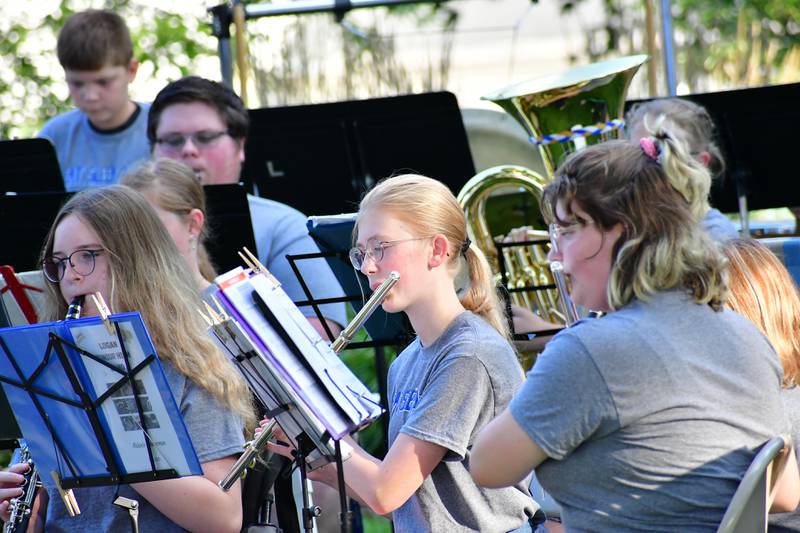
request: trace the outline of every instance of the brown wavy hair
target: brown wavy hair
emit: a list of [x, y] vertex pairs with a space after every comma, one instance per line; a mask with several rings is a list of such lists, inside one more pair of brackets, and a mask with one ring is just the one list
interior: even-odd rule
[[660, 163], [647, 156], [638, 145], [619, 140], [597, 144], [569, 156], [556, 172], [556, 178], [543, 191], [542, 212], [546, 220], [567, 225], [575, 220], [561, 220], [556, 215], [556, 204], [562, 201], [570, 218], [575, 205], [586, 212], [599, 227], [608, 230], [620, 223], [624, 231], [612, 249], [613, 262], [608, 287], [609, 306], [617, 310], [636, 298], [645, 301], [658, 291], [684, 287], [698, 303], [707, 303], [716, 309], [720, 308], [727, 296], [727, 261], [704, 231], [700, 231], [686, 199], [673, 185]]

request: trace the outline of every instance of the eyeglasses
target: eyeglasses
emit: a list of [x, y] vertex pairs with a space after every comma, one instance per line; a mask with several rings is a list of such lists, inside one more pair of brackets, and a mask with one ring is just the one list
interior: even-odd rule
[[559, 244], [564, 237], [567, 237], [573, 234], [579, 229], [588, 225], [594, 224], [594, 221], [579, 220], [570, 224], [564, 225], [553, 223], [549, 224], [549, 233], [552, 246], [554, 252], [559, 252]]
[[156, 139], [156, 143], [162, 146], [166, 151], [175, 152], [180, 151], [184, 146], [187, 140], [191, 139], [193, 145], [200, 149], [207, 148], [221, 137], [229, 133], [226, 131], [204, 131], [195, 132], [187, 135], [176, 133], [172, 133]]
[[388, 241], [375, 241], [371, 243], [368, 242], [366, 249], [355, 247], [351, 248], [349, 252], [349, 256], [351, 263], [355, 269], [360, 270], [368, 256], [376, 263], [380, 262], [383, 257], [385, 249], [400, 243], [425, 239], [429, 237], [418, 237]]
[[53, 283], [58, 283], [63, 279], [66, 269], [67, 262], [75, 272], [82, 276], [87, 276], [93, 273], [96, 265], [96, 256], [104, 252], [102, 249], [82, 249], [76, 251], [64, 258], [52, 257], [46, 258], [42, 263], [43, 273], [48, 280]]

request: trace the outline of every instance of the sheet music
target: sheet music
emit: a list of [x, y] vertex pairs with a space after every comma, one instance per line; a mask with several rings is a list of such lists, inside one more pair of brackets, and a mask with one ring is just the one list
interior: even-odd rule
[[[352, 373], [313, 328], [276, 282], [261, 274], [247, 276], [242, 269], [237, 269], [217, 278], [225, 299], [251, 333], [258, 348], [263, 351], [268, 361], [321, 422], [334, 438], [339, 439], [380, 415], [383, 411], [379, 405], [364, 398], [369, 398], [369, 391]], [[254, 300], [253, 291], [257, 292], [300, 352], [299, 356], [292, 350], [264, 316]]]
[[252, 344], [236, 322], [232, 318], [213, 325], [208, 329], [212, 337], [223, 352], [229, 357], [248, 383], [255, 395], [268, 411], [273, 411], [287, 404], [291, 407], [275, 416], [278, 423], [294, 446], [299, 447], [297, 437], [305, 432], [317, 448], [307, 456], [308, 465], [313, 469], [330, 462], [335, 454], [331, 440], [326, 434], [326, 428], [307, 406], [303, 400], [280, 378], [276, 376], [271, 364], [264, 355]]
[[371, 400], [371, 393], [346, 365], [312, 326], [282, 289], [266, 277], [258, 275], [251, 278], [251, 283], [274, 312], [281, 324], [296, 344], [320, 380], [354, 424], [358, 426], [380, 415], [383, 411], [380, 405]]
[[[138, 372], [135, 379], [147, 431], [143, 432], [131, 384], [127, 383], [102, 404], [101, 409], [118, 449], [120, 461], [126, 472], [137, 472], [150, 469], [150, 464], [145, 439], [149, 440], [155, 464], [157, 469], [174, 469], [181, 475], [192, 475], [175, 429], [153, 376], [152, 370], [148, 367]], [[69, 327], [76, 345], [125, 372], [123, 354], [116, 335], [111, 335], [102, 323], [83, 325], [70, 325]], [[95, 398], [104, 392], [121, 378], [120, 374], [89, 358], [84, 358], [85, 370], [95, 390]], [[118, 322], [129, 358], [131, 369], [143, 361], [146, 356], [131, 324], [126, 322]]]

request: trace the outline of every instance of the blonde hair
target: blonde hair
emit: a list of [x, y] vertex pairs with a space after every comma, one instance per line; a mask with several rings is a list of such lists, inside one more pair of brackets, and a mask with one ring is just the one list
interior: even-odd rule
[[725, 162], [720, 147], [715, 141], [716, 134], [714, 122], [706, 109], [702, 106], [694, 102], [679, 98], [663, 98], [635, 104], [626, 115], [626, 129], [629, 133], [642, 124], [647, 129], [648, 123], [655, 124], [655, 118], [664, 117], [664, 127], [684, 142], [691, 155], [695, 158], [703, 152], [709, 153], [709, 161], [708, 168], [712, 178], [721, 175], [725, 169]]
[[[647, 301], [655, 292], [683, 286], [697, 303], [708, 304], [718, 310], [727, 297], [727, 261], [704, 231], [700, 231], [685, 199], [676, 189], [660, 164], [645, 154], [639, 146], [625, 141], [606, 141], [571, 155], [558, 169], [554, 181], [545, 188], [542, 200], [542, 211], [546, 219], [565, 225], [574, 222], [573, 209], [578, 207], [587, 213], [600, 228], [608, 231], [618, 223], [624, 230], [612, 249], [612, 265], [608, 289], [609, 306], [618, 310], [635, 298]], [[556, 217], [556, 204], [562, 201], [567, 213], [567, 221]]]
[[[153, 161], [146, 161], [120, 180], [120, 184], [125, 185], [143, 193], [153, 193], [157, 204], [162, 209], [183, 218], [187, 218], [192, 209], [197, 209], [206, 214], [206, 202], [204, 189], [199, 179], [190, 167], [178, 161], [167, 158], [160, 158]], [[210, 283], [218, 274], [205, 245], [209, 237], [209, 224], [207, 218], [198, 237], [197, 259], [200, 273]]]
[[[449, 266], [455, 270], [459, 269], [461, 256], [465, 257], [469, 280], [469, 287], [459, 293], [459, 298], [464, 308], [480, 316], [502, 335], [509, 339], [509, 329], [494, 284], [490, 267], [484, 255], [475, 244], [471, 244], [464, 253], [459, 253], [468, 239], [465, 215], [451, 191], [441, 182], [421, 175], [405, 174], [384, 179], [365, 195], [360, 204], [359, 215], [371, 209], [389, 210], [397, 218], [406, 224], [421, 236], [441, 234], [447, 238], [450, 248], [459, 252], [451, 255]], [[354, 228], [354, 240], [358, 232], [358, 219]]]
[[757, 326], [770, 341], [780, 357], [784, 372], [783, 386], [788, 387], [800, 383], [800, 295], [793, 279], [782, 263], [767, 247], [753, 239], [735, 239], [726, 242], [722, 248], [730, 263], [730, 296], [727, 302], [727, 306], [746, 317]]
[[[719, 148], [713, 141], [714, 125], [707, 111], [700, 106], [689, 101], [675, 98], [655, 100], [634, 106], [627, 116], [627, 128], [629, 132], [642, 125], [656, 143], [661, 164], [674, 187], [684, 196], [697, 220], [702, 220], [710, 208], [708, 198], [710, 193], [712, 177], [721, 173], [724, 169], [724, 161]], [[709, 166], [705, 165], [697, 159], [701, 152], [709, 153]]]
[[[241, 376], [212, 341], [198, 312], [202, 304], [187, 266], [157, 215], [141, 194], [127, 187], [116, 185], [82, 191], [71, 198], [60, 210], [50, 229], [41, 254], [42, 259], [52, 256], [54, 235], [57, 227], [68, 216], [76, 216], [97, 234], [108, 258], [109, 304], [113, 312], [139, 311], [144, 320], [160, 358], [170, 363], [181, 373], [207, 391], [222, 404], [241, 417], [248, 427], [254, 427], [255, 421], [251, 393]], [[56, 284], [45, 281], [46, 292], [44, 317], [51, 321], [63, 319], [68, 305]]]

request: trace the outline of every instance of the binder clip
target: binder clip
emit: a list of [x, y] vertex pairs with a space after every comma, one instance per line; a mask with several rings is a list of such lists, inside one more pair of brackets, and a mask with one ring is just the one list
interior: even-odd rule
[[101, 293], [97, 292], [90, 295], [99, 314], [109, 334], [115, 335], [116, 333], [114, 326], [109, 319], [111, 313]]
[[238, 252], [239, 256], [252, 271], [257, 274], [261, 274], [268, 278], [275, 286], [280, 286], [280, 283], [258, 259], [247, 247], [243, 248], [244, 253]]
[[61, 484], [60, 475], [55, 471], [51, 471], [51, 476], [55, 484], [57, 490], [65, 506], [70, 517], [73, 517], [81, 513], [76, 499], [72, 490], [73, 489], [64, 489]]

